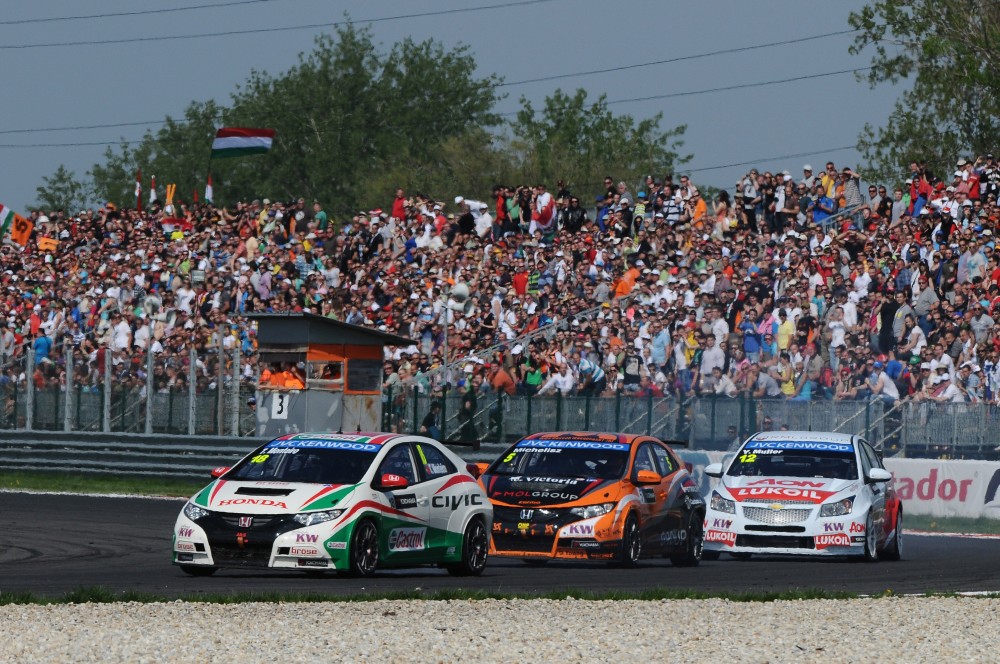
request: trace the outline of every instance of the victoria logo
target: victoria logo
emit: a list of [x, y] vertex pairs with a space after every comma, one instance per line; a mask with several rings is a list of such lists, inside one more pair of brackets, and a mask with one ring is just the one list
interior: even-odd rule
[[244, 528], [248, 528], [252, 526], [253, 520], [253, 516], [241, 516], [238, 521], [239, 527]]

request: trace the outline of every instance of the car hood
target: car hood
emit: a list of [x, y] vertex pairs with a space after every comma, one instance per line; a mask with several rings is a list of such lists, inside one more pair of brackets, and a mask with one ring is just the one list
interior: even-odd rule
[[519, 506], [547, 506], [576, 502], [588, 496], [596, 500], [599, 496], [607, 500], [616, 500], [619, 492], [617, 485], [620, 480], [610, 480], [597, 478], [569, 477], [486, 475], [483, 483], [490, 501]]
[[345, 504], [358, 485], [326, 485], [306, 483], [265, 482], [255, 481], [230, 481], [219, 479], [209, 485], [193, 498], [194, 503], [210, 510], [224, 512], [274, 514], [329, 509]]
[[766, 500], [793, 502], [801, 501], [819, 504], [825, 502], [837, 494], [850, 489], [856, 490], [860, 485], [859, 480], [850, 480], [826, 478], [764, 477], [752, 476], [724, 476], [721, 482], [732, 498], [738, 502]]

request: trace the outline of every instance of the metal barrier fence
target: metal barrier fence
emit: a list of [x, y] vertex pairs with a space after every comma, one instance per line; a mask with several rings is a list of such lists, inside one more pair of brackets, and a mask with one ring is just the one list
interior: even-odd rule
[[104, 349], [88, 357], [67, 341], [63, 346], [53, 346], [49, 354], [38, 359], [30, 348], [20, 357], [8, 363], [0, 374], [0, 428], [9, 430], [230, 436], [235, 437], [255, 435], [256, 417], [248, 398], [256, 395], [256, 370], [246, 364], [238, 346], [228, 347], [221, 341], [213, 347], [201, 343], [185, 352], [147, 352], [140, 354]]
[[516, 396], [478, 395], [471, 419], [463, 408], [464, 394], [453, 391], [431, 396], [410, 389], [384, 395], [384, 430], [418, 434], [434, 400], [440, 402], [443, 408], [436, 421], [444, 440], [468, 443], [509, 443], [529, 433], [550, 430], [609, 431], [653, 435], [664, 439], [687, 440], [691, 449], [726, 450], [733, 442], [759, 430], [810, 430], [860, 434], [891, 456], [984, 459], [1000, 458], [1000, 407], [981, 403], [958, 403], [900, 402], [890, 405], [880, 401], [831, 401], [759, 400], [751, 398], [691, 398], [681, 402], [672, 397], [638, 397], [620, 393], [608, 397]]

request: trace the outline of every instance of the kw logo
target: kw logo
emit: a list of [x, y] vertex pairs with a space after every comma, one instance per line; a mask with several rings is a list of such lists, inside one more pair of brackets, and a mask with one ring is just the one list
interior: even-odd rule
[[307, 542], [308, 543], [313, 543], [317, 542], [318, 538], [317, 534], [300, 533], [296, 535], [296, 542], [299, 543]]
[[713, 528], [718, 528], [727, 529], [731, 528], [732, 520], [728, 519], [721, 519], [717, 518], [713, 520]]
[[844, 523], [824, 523], [824, 532], [843, 532], [844, 528]]

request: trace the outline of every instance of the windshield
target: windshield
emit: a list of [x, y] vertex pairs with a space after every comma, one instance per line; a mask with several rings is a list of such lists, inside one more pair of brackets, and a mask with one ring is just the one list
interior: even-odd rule
[[367, 450], [314, 447], [303, 447], [279, 445], [272, 442], [259, 449], [256, 453], [243, 460], [226, 475], [225, 480], [296, 482], [339, 485], [359, 483], [374, 459], [379, 446], [354, 446], [359, 447], [373, 447], [372, 451]]
[[858, 479], [857, 467], [853, 446], [848, 444], [837, 444], [783, 441], [750, 441], [733, 460], [727, 472], [727, 476], [785, 477], [841, 479], [845, 480]]
[[489, 472], [497, 475], [549, 477], [577, 477], [598, 479], [615, 479], [623, 476], [629, 458], [629, 448], [628, 444], [565, 440], [527, 440], [519, 443], [496, 462]]

